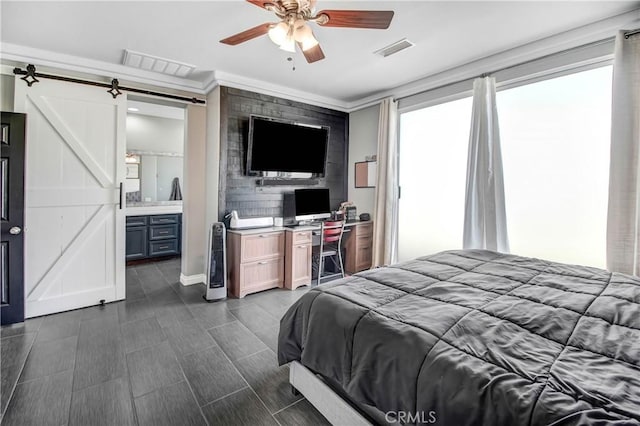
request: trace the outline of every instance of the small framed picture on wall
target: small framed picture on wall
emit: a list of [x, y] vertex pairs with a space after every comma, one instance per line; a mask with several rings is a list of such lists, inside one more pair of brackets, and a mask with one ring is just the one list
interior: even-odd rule
[[376, 183], [377, 175], [377, 161], [366, 161], [364, 162], [355, 162], [355, 188], [374, 188]]

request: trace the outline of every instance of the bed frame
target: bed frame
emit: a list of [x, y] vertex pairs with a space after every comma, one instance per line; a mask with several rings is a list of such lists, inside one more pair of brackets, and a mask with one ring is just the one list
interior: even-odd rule
[[319, 377], [296, 360], [289, 364], [290, 374], [290, 383], [294, 389], [302, 393], [307, 400], [333, 425], [370, 426], [373, 424], [368, 420], [339, 395]]

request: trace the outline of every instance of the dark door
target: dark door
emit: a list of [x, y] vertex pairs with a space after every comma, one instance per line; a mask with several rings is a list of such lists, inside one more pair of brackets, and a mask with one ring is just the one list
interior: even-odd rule
[[24, 172], [25, 150], [25, 114], [1, 112], [1, 164], [0, 171], [1, 181], [0, 186], [1, 192], [0, 199], [1, 233], [0, 260], [1, 324], [8, 324], [24, 321], [24, 238], [23, 234], [24, 218]]

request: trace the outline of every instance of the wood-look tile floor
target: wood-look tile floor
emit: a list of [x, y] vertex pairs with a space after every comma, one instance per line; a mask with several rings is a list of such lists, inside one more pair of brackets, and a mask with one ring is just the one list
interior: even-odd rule
[[184, 287], [179, 283], [180, 259], [127, 267], [126, 274], [127, 297], [124, 301], [31, 319], [23, 323], [2, 327], [0, 344], [1, 356], [0, 422], [4, 425], [252, 425], [308, 425], [329, 424], [303, 397], [293, 395], [288, 384], [288, 366], [277, 366], [276, 350], [279, 319], [292, 303], [309, 289], [304, 287], [295, 291], [276, 289], [245, 297], [208, 304], [203, 299], [204, 285]]

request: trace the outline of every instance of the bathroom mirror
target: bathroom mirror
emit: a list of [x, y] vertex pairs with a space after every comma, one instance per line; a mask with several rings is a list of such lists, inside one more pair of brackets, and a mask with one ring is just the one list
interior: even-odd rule
[[[181, 196], [183, 179], [183, 157], [174, 155], [164, 155], [161, 153], [149, 153], [127, 152], [127, 158], [133, 158], [127, 162], [127, 171], [137, 167], [137, 178], [127, 177], [127, 191], [128, 195], [135, 192], [139, 192], [139, 199], [131, 201], [147, 202], [151, 202], [181, 200]], [[174, 181], [177, 177], [177, 188]]]
[[182, 196], [184, 152], [184, 109], [177, 108], [140, 102], [128, 101], [128, 107], [126, 131], [127, 135], [126, 172], [126, 198], [128, 205], [133, 205], [149, 203], [161, 203], [181, 200]]

